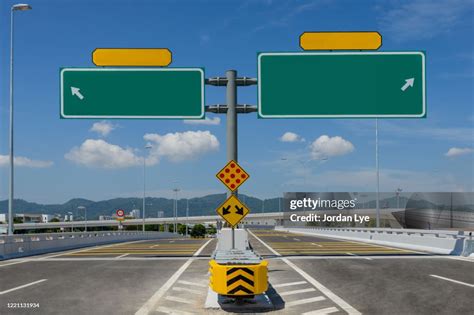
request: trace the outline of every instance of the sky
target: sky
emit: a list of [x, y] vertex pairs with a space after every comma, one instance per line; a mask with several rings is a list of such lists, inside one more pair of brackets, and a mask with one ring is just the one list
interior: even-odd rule
[[[204, 67], [206, 77], [224, 76], [226, 70], [236, 69], [239, 76], [257, 77], [257, 52], [300, 51], [299, 36], [303, 31], [379, 31], [384, 39], [381, 51], [425, 51], [427, 71], [427, 117], [423, 119], [379, 119], [380, 190], [390, 192], [400, 188], [404, 191], [474, 191], [474, 159], [473, 62], [474, 0], [350, 1], [256, 1], [30, 0], [33, 10], [15, 13], [14, 71], [15, 75], [15, 197], [42, 203], [62, 203], [77, 197], [96, 200], [143, 195], [143, 155], [147, 157], [147, 196], [171, 197], [173, 187], [180, 187], [180, 197], [193, 197], [225, 192], [224, 187], [214, 176], [226, 164], [225, 115], [207, 114], [206, 120], [197, 122], [177, 120], [86, 120], [59, 119], [59, 68], [64, 67], [92, 67], [91, 52], [98, 47], [140, 48], [167, 47], [174, 53], [171, 67]], [[287, 191], [375, 191], [375, 122], [371, 119], [260, 119], [254, 114], [239, 115], [239, 162], [251, 177], [241, 188], [240, 192], [262, 198], [276, 197]], [[0, 12], [0, 200], [8, 197], [8, 126], [9, 104], [10, 12], [13, 1], [1, 0]], [[206, 86], [206, 104], [225, 104], [225, 88]], [[253, 86], [238, 88], [238, 104], [257, 104], [257, 88]], [[151, 143], [152, 149], [143, 149]]]

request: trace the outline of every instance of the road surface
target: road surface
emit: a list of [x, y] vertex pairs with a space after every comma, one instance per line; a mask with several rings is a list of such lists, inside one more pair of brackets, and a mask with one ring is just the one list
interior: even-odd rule
[[[473, 314], [474, 278], [474, 261], [466, 258], [439, 256], [393, 248], [269, 230], [252, 230], [249, 239], [254, 250], [269, 260], [269, 272], [270, 288], [268, 295], [277, 309], [274, 314]], [[223, 310], [205, 308], [208, 297], [208, 263], [217, 243], [215, 239], [184, 239], [147, 240], [95, 247], [0, 262], [0, 314], [217, 314], [225, 314]]]

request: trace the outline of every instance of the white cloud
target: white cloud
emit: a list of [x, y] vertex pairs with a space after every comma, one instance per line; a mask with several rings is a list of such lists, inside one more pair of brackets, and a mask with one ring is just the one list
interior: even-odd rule
[[218, 117], [215, 117], [211, 118], [207, 117], [205, 119], [193, 120], [184, 120], [185, 125], [186, 124], [195, 125], [219, 125], [221, 121], [222, 120]]
[[474, 152], [474, 149], [472, 148], [463, 148], [453, 147], [449, 149], [445, 154], [446, 157], [455, 157], [468, 154]]
[[380, 13], [382, 16], [380, 22], [382, 33], [390, 34], [395, 41], [426, 39], [432, 38], [440, 34], [450, 32], [455, 26], [461, 22], [464, 16], [472, 17], [473, 0], [439, 0], [435, 1], [429, 0], [412, 0]]
[[318, 159], [327, 158], [335, 156], [339, 156], [347, 154], [353, 151], [354, 147], [352, 143], [346, 140], [339, 136], [331, 137], [326, 135], [322, 135], [317, 139], [310, 145], [311, 154], [314, 159]]
[[90, 131], [98, 133], [100, 136], [105, 137], [109, 135], [111, 131], [113, 131], [117, 126], [113, 124], [109, 121], [103, 120], [104, 121], [96, 122], [94, 123], [90, 129]]
[[[15, 156], [14, 159], [14, 165], [17, 166], [23, 167], [38, 168], [44, 168], [51, 167], [54, 163], [51, 161], [34, 160], [24, 157], [19, 156]], [[9, 155], [0, 155], [0, 167], [4, 167], [9, 165]]]
[[194, 159], [201, 155], [205, 154], [209, 152], [218, 150], [219, 146], [219, 141], [213, 134], [208, 131], [187, 131], [185, 132], [168, 133], [164, 135], [154, 134], [145, 134], [144, 139], [151, 142], [153, 146], [151, 150], [149, 159], [153, 161], [157, 160], [162, 157], [165, 157], [171, 161], [176, 162]]
[[278, 139], [282, 142], [302, 142], [305, 140], [302, 138], [298, 134], [291, 132], [286, 132]]
[[103, 140], [87, 139], [78, 147], [71, 148], [71, 151], [65, 154], [65, 158], [78, 164], [88, 167], [106, 168], [109, 169], [123, 168], [140, 165], [143, 160], [134, 153], [133, 149], [129, 148], [123, 148], [117, 145], [111, 144]]

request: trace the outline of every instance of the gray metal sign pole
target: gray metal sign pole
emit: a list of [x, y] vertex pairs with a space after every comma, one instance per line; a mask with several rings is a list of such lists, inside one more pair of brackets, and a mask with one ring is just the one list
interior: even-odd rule
[[[250, 105], [237, 105], [237, 86], [247, 86], [257, 84], [257, 79], [244, 77], [242, 78], [237, 78], [237, 70], [227, 70], [225, 78], [218, 77], [207, 79], [206, 84], [217, 86], [226, 86], [226, 105], [216, 105], [206, 106], [206, 112], [210, 112], [218, 114], [221, 113], [226, 113], [226, 132], [227, 160], [233, 160], [238, 162], [238, 150], [237, 141], [238, 137], [237, 130], [238, 132], [237, 123], [237, 114], [242, 113], [257, 112], [257, 107]], [[235, 231], [232, 227], [232, 249], [235, 249]], [[226, 197], [230, 197], [233, 193], [229, 190]], [[237, 189], [234, 193], [237, 197], [238, 194]]]
[[[235, 70], [228, 70], [226, 73], [227, 82], [226, 93], [227, 113], [226, 116], [227, 120], [226, 124], [227, 156], [227, 161], [233, 160], [238, 162], [237, 134], [237, 114], [236, 110], [237, 96], [237, 89], [235, 80], [237, 73]], [[235, 230], [232, 226], [232, 249], [235, 249]], [[232, 195], [232, 191], [229, 190], [227, 193], [227, 197], [230, 197]], [[238, 196], [238, 190], [235, 190], [235, 195]]]

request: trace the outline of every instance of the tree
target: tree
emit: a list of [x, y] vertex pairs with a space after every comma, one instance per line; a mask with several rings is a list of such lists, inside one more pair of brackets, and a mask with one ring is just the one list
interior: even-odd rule
[[217, 233], [216, 227], [213, 225], [209, 225], [208, 232], [208, 233], [212, 235]]
[[178, 228], [177, 229], [179, 234], [184, 235], [186, 234], [186, 225], [180, 224], [178, 224]]
[[60, 222], [59, 218], [53, 218], [49, 221], [52, 222]]
[[23, 223], [23, 219], [18, 217], [14, 217], [13, 219], [13, 223], [15, 224], [19, 224]]
[[195, 224], [191, 231], [190, 235], [195, 238], [202, 237], [204, 237], [206, 234], [206, 228], [201, 224], [197, 224], [196, 226]]

